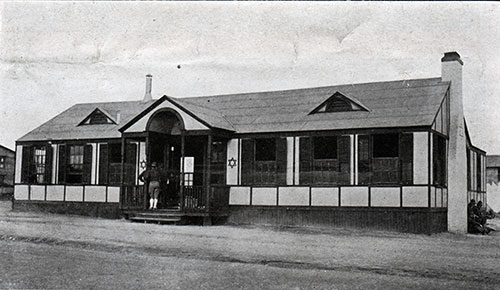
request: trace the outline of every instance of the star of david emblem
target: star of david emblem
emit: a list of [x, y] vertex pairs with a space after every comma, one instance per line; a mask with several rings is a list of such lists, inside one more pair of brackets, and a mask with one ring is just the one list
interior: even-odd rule
[[237, 164], [237, 160], [232, 157], [232, 158], [228, 160], [228, 166], [232, 168], [234, 168]]
[[145, 169], [147, 165], [147, 162], [144, 160], [143, 159], [140, 163], [140, 167], [141, 169]]

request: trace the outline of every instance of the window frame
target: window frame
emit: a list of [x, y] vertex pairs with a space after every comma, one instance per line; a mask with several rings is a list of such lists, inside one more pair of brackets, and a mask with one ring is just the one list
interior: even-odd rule
[[5, 169], [6, 167], [6, 161], [7, 157], [5, 156], [0, 156], [0, 169]]

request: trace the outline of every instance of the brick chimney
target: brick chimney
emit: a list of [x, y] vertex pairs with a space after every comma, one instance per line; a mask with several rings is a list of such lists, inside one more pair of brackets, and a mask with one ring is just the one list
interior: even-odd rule
[[442, 66], [442, 71], [441, 75], [442, 81], [450, 81], [450, 123], [448, 149], [448, 231], [460, 233], [467, 233], [467, 173], [466, 150], [466, 143], [463, 108], [462, 79], [462, 69], [463, 63], [460, 56], [457, 52], [447, 52], [441, 60]]
[[152, 76], [151, 74], [147, 74], [146, 77], [146, 89], [145, 94], [143, 100], [143, 102], [147, 102], [152, 100], [151, 89], [152, 91]]

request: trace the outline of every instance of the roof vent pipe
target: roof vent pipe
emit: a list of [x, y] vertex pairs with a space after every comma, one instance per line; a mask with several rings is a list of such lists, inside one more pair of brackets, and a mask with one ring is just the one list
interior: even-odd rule
[[143, 102], [147, 102], [152, 100], [152, 96], [151, 92], [152, 88], [152, 76], [151, 74], [147, 74], [146, 77], [146, 89], [145, 94], [143, 100]]

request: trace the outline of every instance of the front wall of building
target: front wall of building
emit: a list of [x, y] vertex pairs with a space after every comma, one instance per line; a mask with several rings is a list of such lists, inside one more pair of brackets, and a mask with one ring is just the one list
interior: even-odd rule
[[447, 188], [440, 186], [434, 186], [431, 182], [433, 171], [428, 162], [432, 162], [432, 135], [428, 132], [413, 132], [412, 173], [412, 184], [372, 184], [362, 185], [359, 179], [358, 134], [348, 135], [350, 148], [348, 184], [340, 185], [300, 184], [300, 137], [286, 137], [286, 181], [283, 185], [278, 184], [267, 186], [255, 184], [241, 184], [242, 139], [230, 139], [228, 145], [227, 184], [231, 185], [229, 203], [236, 206], [271, 206], [345, 207], [418, 208], [447, 208]]

